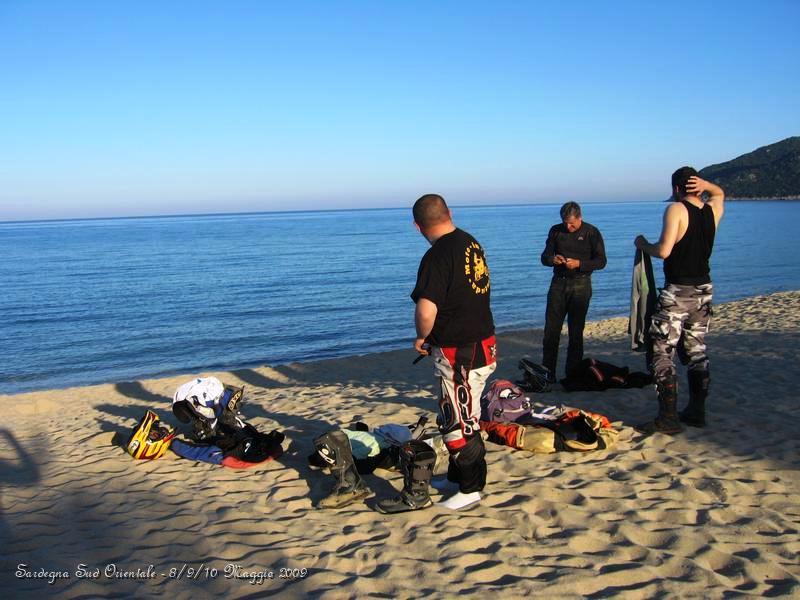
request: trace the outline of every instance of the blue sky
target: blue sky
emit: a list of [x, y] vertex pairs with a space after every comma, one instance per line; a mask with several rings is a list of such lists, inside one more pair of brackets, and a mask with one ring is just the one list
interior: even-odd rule
[[7, 0], [0, 2], [0, 220], [300, 209], [408, 206], [423, 192], [440, 192], [453, 204], [664, 199], [669, 194], [669, 173], [685, 163], [701, 168], [800, 133], [800, 2], [496, 2], [106, 2]]

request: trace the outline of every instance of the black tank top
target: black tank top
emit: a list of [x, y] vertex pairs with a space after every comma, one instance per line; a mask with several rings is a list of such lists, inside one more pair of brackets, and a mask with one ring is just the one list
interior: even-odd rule
[[683, 237], [674, 245], [669, 257], [664, 260], [664, 269], [666, 284], [695, 285], [710, 283], [710, 276], [709, 259], [712, 253], [716, 227], [713, 210], [710, 205], [706, 204], [699, 208], [684, 200], [680, 200], [688, 212], [688, 227]]

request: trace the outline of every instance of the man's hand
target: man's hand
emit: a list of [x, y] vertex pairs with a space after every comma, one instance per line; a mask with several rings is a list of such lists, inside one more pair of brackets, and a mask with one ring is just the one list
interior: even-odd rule
[[565, 260], [565, 265], [568, 270], [574, 270], [579, 268], [580, 266], [580, 259], [568, 258], [566, 259]]
[[427, 356], [430, 352], [430, 346], [426, 343], [425, 338], [416, 338], [413, 345], [416, 351], [423, 356]]
[[718, 187], [704, 180], [697, 176], [691, 176], [688, 180], [686, 187], [687, 192], [698, 196], [705, 192], [711, 192], [712, 186], [715, 188]]
[[643, 235], [639, 235], [634, 239], [634, 244], [637, 249], [642, 249], [644, 248], [642, 247], [648, 243], [646, 239]]
[[686, 188], [688, 193], [701, 197], [704, 193], [708, 194], [707, 204], [711, 206], [714, 212], [715, 225], [718, 225], [723, 215], [725, 194], [723, 189], [714, 183], [704, 180], [696, 176], [691, 176], [688, 181]]
[[563, 256], [559, 254], [554, 255], [553, 264], [557, 266], [563, 265], [567, 265], [566, 264], [567, 259]]

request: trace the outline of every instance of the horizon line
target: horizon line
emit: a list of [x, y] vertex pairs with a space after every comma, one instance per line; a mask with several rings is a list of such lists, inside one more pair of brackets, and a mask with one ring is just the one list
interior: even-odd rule
[[[155, 219], [197, 217], [242, 216], [269, 214], [300, 214], [342, 212], [410, 210], [411, 206], [390, 206], [388, 207], [365, 207], [310, 209], [279, 209], [269, 210], [197, 213], [174, 213], [135, 215], [75, 217], [0, 220], [0, 225], [14, 224], [54, 223], [61, 222], [116, 220]], [[522, 206], [560, 205], [564, 202], [550, 200], [534, 202], [512, 202], [477, 204], [447, 204], [451, 208], [482, 208]], [[662, 200], [586, 200], [580, 204], [627, 204], [664, 202]]]

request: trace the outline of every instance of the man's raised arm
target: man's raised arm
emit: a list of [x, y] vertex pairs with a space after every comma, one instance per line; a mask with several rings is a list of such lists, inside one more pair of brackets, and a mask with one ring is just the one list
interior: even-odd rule
[[718, 225], [724, 211], [724, 206], [725, 194], [723, 189], [714, 183], [704, 180], [697, 176], [693, 176], [689, 178], [686, 189], [690, 193], [699, 196], [703, 193], [708, 193], [710, 197], [707, 202], [712, 208], [715, 218], [715, 225]]

